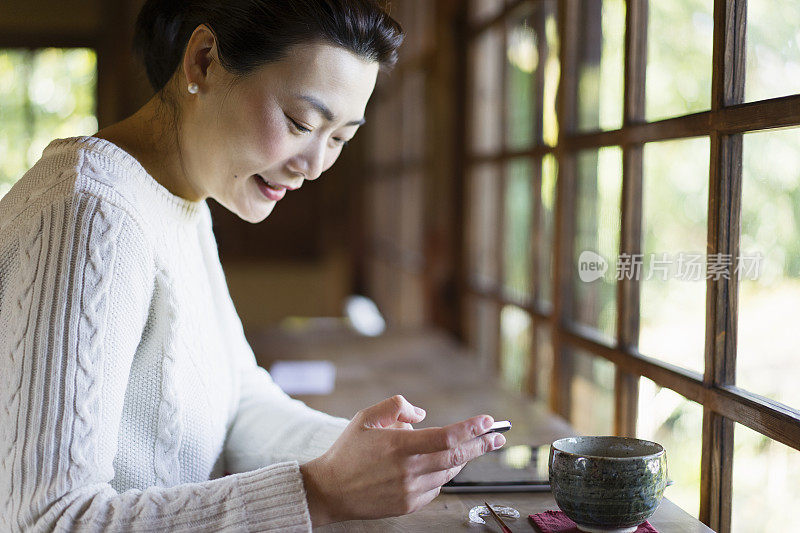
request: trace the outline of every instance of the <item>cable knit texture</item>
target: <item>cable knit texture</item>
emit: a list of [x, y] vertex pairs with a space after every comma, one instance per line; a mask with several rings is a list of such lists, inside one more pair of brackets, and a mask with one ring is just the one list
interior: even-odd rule
[[53, 140], [34, 167], [0, 200], [0, 411], [0, 531], [309, 531], [310, 521], [299, 465], [325, 452], [348, 422], [320, 413], [285, 395], [256, 363], [231, 300], [218, 255], [207, 203], [179, 199], [154, 180], [131, 155], [107, 141], [88, 136]]

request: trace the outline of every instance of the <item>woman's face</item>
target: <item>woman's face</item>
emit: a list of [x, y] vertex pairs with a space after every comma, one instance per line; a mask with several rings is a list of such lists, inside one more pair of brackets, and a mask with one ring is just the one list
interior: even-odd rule
[[[210, 196], [243, 219], [255, 223], [264, 220], [283, 196], [302, 186], [305, 180], [314, 180], [334, 163], [346, 142], [352, 138], [362, 123], [367, 102], [374, 88], [379, 68], [378, 62], [366, 60], [342, 48], [325, 44], [308, 43], [290, 47], [284, 59], [264, 65], [244, 78], [236, 79], [213, 59], [208, 63], [199, 95], [187, 95], [183, 143], [184, 160], [193, 188], [204, 198]], [[217, 57], [215, 45], [210, 51], [210, 57]]]

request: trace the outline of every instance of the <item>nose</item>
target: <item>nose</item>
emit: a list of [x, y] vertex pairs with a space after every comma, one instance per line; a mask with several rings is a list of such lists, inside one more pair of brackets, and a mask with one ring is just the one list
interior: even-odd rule
[[316, 180], [324, 170], [326, 151], [326, 145], [322, 142], [311, 142], [305, 149], [289, 162], [288, 169], [293, 173], [300, 174], [307, 180]]

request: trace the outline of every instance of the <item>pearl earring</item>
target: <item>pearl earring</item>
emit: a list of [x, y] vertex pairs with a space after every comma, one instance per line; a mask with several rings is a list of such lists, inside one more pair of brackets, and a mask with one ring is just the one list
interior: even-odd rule
[[190, 83], [189, 83], [187, 88], [189, 93], [192, 94], [197, 94], [199, 91], [199, 86], [196, 82], [192, 82]]

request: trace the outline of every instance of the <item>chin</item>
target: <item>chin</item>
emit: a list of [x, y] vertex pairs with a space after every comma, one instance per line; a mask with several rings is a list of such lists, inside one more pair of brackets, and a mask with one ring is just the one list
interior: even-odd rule
[[259, 223], [265, 220], [271, 213], [277, 203], [273, 202], [265, 208], [259, 209], [251, 209], [246, 211], [242, 213], [236, 213], [240, 218], [250, 223], [255, 224]]
[[269, 216], [275, 207], [277, 202], [263, 202], [255, 205], [249, 204], [242, 207], [235, 205], [230, 205], [226, 202], [217, 201], [229, 211], [245, 221], [254, 224], [261, 222]]

